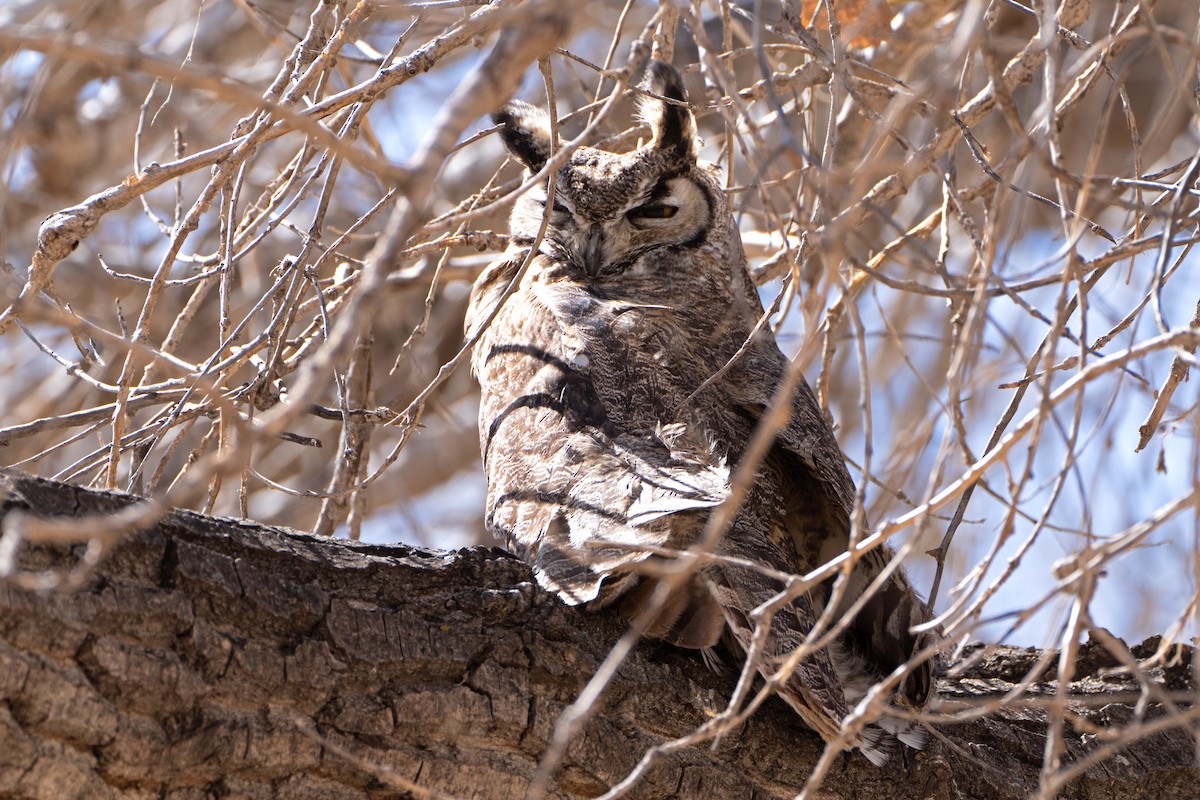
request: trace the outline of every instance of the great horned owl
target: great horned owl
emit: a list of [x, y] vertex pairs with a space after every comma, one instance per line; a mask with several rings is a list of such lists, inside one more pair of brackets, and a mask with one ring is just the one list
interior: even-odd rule
[[[656, 557], [643, 548], [686, 548], [698, 538], [713, 507], [729, 495], [731, 476], [788, 367], [769, 329], [752, 333], [763, 312], [717, 167], [697, 160], [698, 138], [680, 76], [672, 66], [654, 61], [648, 67], [642, 111], [654, 137], [647, 145], [623, 154], [582, 147], [557, 171], [552, 203], [545, 184], [519, 197], [511, 218], [511, 246], [475, 282], [467, 318], [468, 335], [482, 331], [473, 351], [473, 367], [481, 385], [480, 436], [487, 481], [487, 525], [533, 566], [538, 582], [571, 604], [615, 605], [626, 615], [636, 614], [656, 586], [643, 567]], [[716, 646], [726, 629], [744, 650], [754, 636], [753, 610], [783, 590], [780, 580], [744, 564], [759, 564], [776, 573], [803, 574], [847, 549], [855, 490], [840, 450], [807, 385], [802, 382], [792, 401], [790, 423], [777, 437], [717, 553], [727, 558], [704, 567], [685, 590], [675, 593], [648, 632], [687, 649]], [[838, 638], [802, 661], [778, 692], [827, 741], [837, 736], [842, 720], [873, 683], [907, 661], [921, 641], [910, 629], [930, 615], [898, 569], [883, 581]], [[802, 643], [831, 598], [828, 584], [792, 601], [770, 619], [760, 669], [767, 675]], [[493, 116], [508, 151], [533, 173], [545, 166], [554, 149], [546, 113], [516, 101]], [[840, 615], [862, 596], [893, 555], [881, 547], [860, 561], [838, 610]], [[913, 707], [925, 704], [932, 680], [927, 661], [905, 677], [894, 699]], [[852, 743], [876, 764], [886, 759], [892, 736], [868, 726]], [[920, 747], [924, 732], [887, 717], [880, 724], [909, 744]], [[544, 235], [510, 296], [505, 294], [547, 219]]]

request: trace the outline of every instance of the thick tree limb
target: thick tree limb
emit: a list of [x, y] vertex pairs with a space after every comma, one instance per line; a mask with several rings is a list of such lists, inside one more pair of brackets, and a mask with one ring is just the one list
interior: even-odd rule
[[[116, 545], [77, 591], [36, 592], [0, 582], [0, 795], [45, 798], [167, 797], [348, 798], [423, 796], [405, 785], [465, 798], [522, 798], [560, 711], [571, 702], [624, 628], [614, 616], [570, 609], [536, 587], [525, 564], [497, 550], [438, 552], [332, 541], [227, 519], [176, 512]], [[552, 790], [560, 798], [594, 797], [624, 777], [649, 747], [689, 732], [723, 707], [736, 678], [707, 672], [697, 656], [645, 641], [626, 663], [582, 736], [572, 743]], [[851, 753], [822, 787], [829, 798], [1019, 798], [1035, 791], [1046, 726], [1036, 708], [1024, 708], [940, 730], [929, 751], [877, 768]], [[821, 742], [780, 702], [772, 702], [714, 751], [689, 748], [663, 757], [631, 797], [776, 798], [797, 793], [820, 753]], [[1195, 796], [1200, 780], [1190, 731], [1176, 725], [1138, 740], [1083, 773], [1061, 798], [1150, 798]], [[134, 499], [0, 472], [0, 509], [10, 530], [14, 513], [73, 517], [125, 508]], [[1126, 725], [1140, 712], [1132, 679], [1100, 676], [1113, 662], [1099, 646], [1087, 645], [1072, 686], [1092, 707], [1081, 714], [1100, 728]], [[939, 682], [943, 704], [998, 697], [1039, 658], [1038, 651], [998, 647], [961, 677]], [[84, 548], [23, 544], [21, 570], [67, 569], [77, 563]], [[1151, 673], [1175, 699], [1196, 692], [1187, 649], [1175, 665]], [[1104, 742], [1095, 732], [1068, 732], [1068, 760], [1077, 760]], [[1052, 692], [1052, 674], [1031, 692]], [[1163, 713], [1150, 704], [1145, 720], [1163, 719]]]

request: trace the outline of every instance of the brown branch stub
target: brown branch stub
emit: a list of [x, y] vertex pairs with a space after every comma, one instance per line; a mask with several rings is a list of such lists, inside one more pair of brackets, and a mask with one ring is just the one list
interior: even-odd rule
[[[614, 615], [569, 609], [535, 586], [527, 566], [500, 551], [481, 549], [446, 552], [352, 544], [187, 512], [174, 512], [118, 546], [75, 593], [37, 593], [8, 584], [0, 588], [0, 676], [0, 728], [9, 747], [0, 756], [0, 791], [18, 796], [43, 796], [47, 786], [79, 796], [131, 797], [128, 781], [137, 776], [139, 790], [225, 786], [250, 796], [400, 797], [407, 780], [436, 796], [500, 798], [522, 797], [558, 713], [569, 703], [624, 629]], [[618, 781], [648, 747], [691, 731], [723, 706], [736, 677], [708, 672], [699, 658], [660, 644], [644, 641], [622, 668], [593, 719], [574, 742], [551, 790], [555, 797], [592, 797]], [[883, 770], [850, 755], [821, 789], [828, 798], [1020, 798], [1035, 786], [1045, 720], [1038, 706], [1056, 676], [1047, 672], [1032, 685], [1027, 703], [953, 725], [941, 723], [931, 749]], [[774, 700], [715, 751], [688, 747], [663, 756], [634, 792], [639, 797], [791, 797], [819, 756], [820, 741]], [[1199, 778], [1189, 731], [1165, 727], [1122, 751], [1127, 758], [1105, 761], [1065, 788], [1063, 798], [1185, 796]], [[1111, 672], [1118, 662], [1095, 642], [1081, 647], [1073, 689], [1079, 731], [1067, 731], [1068, 760], [1082, 756], [1130, 725], [1151, 726], [1163, 716], [1154, 704], [1138, 711], [1136, 682]], [[968, 649], [962, 673], [940, 681], [941, 713], [963, 715], [994, 702], [1037, 663], [1041, 653], [1021, 648]], [[4, 471], [2, 512], [48, 516], [118, 513], [136, 501], [129, 496], [91, 491]], [[1148, 672], [1171, 696], [1195, 696], [1190, 648], [1180, 647]], [[19, 554], [28, 570], [71, 566], [79, 550], [41, 545]], [[1132, 649], [1139, 660], [1155, 655], [1155, 641]]]

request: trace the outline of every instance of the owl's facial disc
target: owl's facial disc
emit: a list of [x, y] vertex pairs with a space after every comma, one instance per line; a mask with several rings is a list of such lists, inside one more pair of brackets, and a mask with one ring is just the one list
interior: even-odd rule
[[[557, 194], [553, 209], [549, 209], [551, 225], [546, 233], [551, 254], [575, 264], [592, 277], [618, 274], [636, 266], [638, 258], [656, 249], [694, 245], [702, 242], [711, 219], [712, 211], [711, 202], [703, 188], [687, 174], [663, 178], [625, 195], [613, 203], [597, 203], [595, 196], [576, 196], [566, 187]], [[545, 213], [546, 196], [539, 193], [537, 200], [540, 210]]]

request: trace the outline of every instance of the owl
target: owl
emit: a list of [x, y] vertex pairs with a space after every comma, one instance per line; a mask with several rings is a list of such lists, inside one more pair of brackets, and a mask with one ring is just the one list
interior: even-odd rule
[[[481, 274], [472, 290], [467, 317], [468, 337], [477, 337], [471, 363], [481, 386], [480, 440], [487, 481], [486, 525], [532, 566], [538, 583], [570, 604], [616, 607], [626, 617], [636, 616], [656, 590], [655, 562], [696, 542], [715, 506], [729, 497], [731, 478], [789, 365], [769, 329], [755, 330], [763, 311], [717, 166], [698, 160], [698, 133], [679, 73], [668, 64], [651, 60], [643, 85], [642, 114], [652, 133], [650, 142], [627, 154], [582, 147], [547, 182], [520, 196], [512, 213], [510, 248]], [[755, 635], [754, 610], [784, 590], [780, 575], [804, 574], [847, 550], [855, 489], [838, 445], [808, 386], [802, 382], [791, 401], [790, 422], [777, 435], [713, 560], [671, 595], [647, 632], [680, 647], [707, 651], [723, 641], [744, 652]], [[885, 574], [892, 552], [880, 547], [860, 560], [831, 618], [845, 624], [828, 645], [803, 659], [776, 691], [827, 742], [838, 735], [843, 719], [874, 683], [907, 661], [923, 640], [910, 629], [930, 618], [928, 610], [899, 569]], [[759, 670], [770, 675], [804, 640], [833, 599], [832, 581], [788, 602], [764, 624]], [[515, 101], [493, 116], [508, 152], [533, 174], [545, 166], [555, 149], [546, 113]], [[851, 743], [875, 763], [884, 762], [896, 736], [914, 747], [923, 744], [924, 731], [890, 716], [862, 730]], [[926, 661], [904, 677], [891, 702], [920, 708], [931, 694], [930, 666]], [[873, 582], [878, 582], [851, 620], [844, 618]]]

